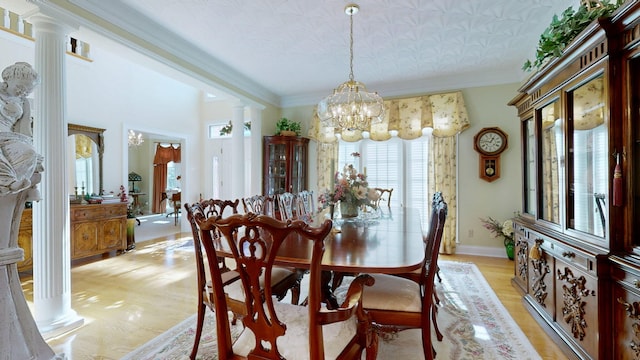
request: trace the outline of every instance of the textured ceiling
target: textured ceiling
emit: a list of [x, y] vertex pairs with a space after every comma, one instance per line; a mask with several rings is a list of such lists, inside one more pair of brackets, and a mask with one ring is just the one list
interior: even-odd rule
[[[384, 89], [392, 93], [412, 92], [427, 89], [430, 79], [436, 80], [440, 87], [457, 87], [488, 83], [518, 82], [526, 75], [520, 70], [524, 61], [533, 56], [539, 36], [554, 16], [570, 6], [578, 7], [579, 0], [363, 0], [358, 2], [362, 10], [354, 17], [354, 77], [385, 97]], [[323, 91], [327, 94], [340, 83], [349, 79], [349, 17], [343, 12], [347, 1], [288, 0], [122, 0], [238, 71], [251, 78], [282, 97]]]
[[[580, 0], [358, 0], [361, 10], [354, 18], [354, 78], [366, 84], [370, 91], [377, 91], [384, 97], [521, 81], [527, 74], [520, 69], [525, 60], [533, 57], [540, 34], [550, 24], [553, 14], [559, 14], [569, 6], [578, 7]], [[209, 54], [231, 71], [241, 74], [280, 98], [280, 105], [311, 103], [329, 94], [332, 89], [349, 78], [349, 17], [343, 12], [348, 0], [173, 0], [68, 0], [75, 5], [105, 14], [112, 12], [111, 22], [117, 24], [116, 11], [131, 24], [133, 18], [138, 26], [148, 29], [162, 27], [181, 37], [184, 41]], [[0, 0], [2, 2], [27, 3], [27, 0]], [[47, 0], [52, 3], [63, 3], [63, 0]]]

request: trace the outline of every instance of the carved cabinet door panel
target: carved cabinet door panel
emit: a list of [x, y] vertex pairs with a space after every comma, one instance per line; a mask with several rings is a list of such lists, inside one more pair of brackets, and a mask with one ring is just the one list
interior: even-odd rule
[[[528, 259], [528, 283], [529, 287], [528, 292], [531, 297], [535, 300], [535, 303], [545, 316], [552, 322], [555, 315], [555, 307], [554, 264], [555, 264], [553, 256], [545, 250], [540, 239], [529, 242], [530, 251], [530, 255]], [[532, 254], [537, 253], [537, 255]]]
[[640, 269], [630, 266], [626, 263], [620, 264], [615, 261], [611, 271], [613, 283], [613, 294], [611, 301], [613, 322], [612, 337], [614, 353], [612, 358], [624, 360], [636, 360], [640, 359]]
[[598, 347], [599, 339], [597, 279], [576, 267], [556, 257], [555, 279], [556, 283], [556, 322], [566, 333], [570, 338], [578, 344], [594, 359], [598, 358]]
[[515, 268], [514, 281], [519, 287], [522, 292], [528, 292], [528, 279], [529, 275], [528, 266], [528, 257], [529, 247], [527, 241], [527, 239], [521, 230], [521, 226], [516, 223], [515, 232]]
[[117, 218], [105, 221], [102, 226], [103, 234], [100, 247], [102, 250], [115, 249], [119, 249], [123, 248], [123, 242], [126, 238], [125, 234], [123, 229], [126, 229], [126, 220]]
[[98, 222], [86, 222], [82, 223], [77, 223], [72, 226], [72, 258], [75, 258], [85, 256], [89, 256], [95, 254], [98, 248], [98, 241], [99, 235]]
[[613, 310], [614, 328], [612, 332], [615, 352], [613, 358], [623, 360], [635, 360], [640, 359], [640, 294], [636, 291], [631, 291], [617, 283], [614, 287]]

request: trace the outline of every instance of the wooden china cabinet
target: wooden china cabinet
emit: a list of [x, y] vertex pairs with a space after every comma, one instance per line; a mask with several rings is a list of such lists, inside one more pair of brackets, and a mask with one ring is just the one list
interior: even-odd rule
[[619, 79], [621, 110], [619, 115], [621, 120], [615, 124], [616, 144], [610, 148], [613, 154], [619, 153], [622, 179], [620, 206], [615, 206], [611, 215], [614, 220], [611, 225], [612, 251], [611, 255], [613, 287], [611, 297], [611, 317], [613, 321], [613, 359], [640, 359], [640, 2], [634, 1], [632, 5], [618, 16], [616, 29], [619, 33], [620, 58]]
[[265, 136], [263, 139], [263, 195], [274, 195], [286, 192], [297, 193], [303, 190], [307, 189], [307, 166], [308, 148], [309, 138], [294, 136]]
[[562, 347], [570, 358], [589, 359], [640, 359], [640, 2], [628, 0], [609, 18], [594, 21], [568, 45], [560, 58], [553, 59], [524, 82], [517, 96], [508, 104], [516, 107], [521, 124], [523, 213], [514, 220], [516, 253], [513, 285], [523, 293], [524, 303], [533, 316]]

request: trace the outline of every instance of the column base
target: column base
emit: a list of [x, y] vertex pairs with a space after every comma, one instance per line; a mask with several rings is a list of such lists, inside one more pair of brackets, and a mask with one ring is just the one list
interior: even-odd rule
[[45, 340], [49, 340], [79, 328], [84, 325], [84, 318], [80, 317], [73, 311], [71, 315], [59, 320], [52, 324], [43, 325], [39, 323], [37, 323], [38, 328], [42, 334], [42, 335]]

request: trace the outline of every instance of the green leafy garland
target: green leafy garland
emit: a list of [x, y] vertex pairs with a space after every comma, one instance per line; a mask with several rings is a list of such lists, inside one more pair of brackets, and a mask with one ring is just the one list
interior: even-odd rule
[[[222, 136], [231, 134], [233, 128], [231, 120], [229, 120], [228, 124], [222, 127], [219, 132], [219, 135]], [[251, 128], [251, 123], [250, 121], [244, 123], [244, 129], [246, 130], [250, 130]]]
[[[573, 7], [566, 8], [559, 19], [557, 15], [554, 15], [551, 24], [545, 30], [541, 36], [538, 44], [535, 61], [526, 60], [521, 70], [528, 71], [540, 68], [547, 58], [556, 57], [560, 57], [566, 46], [583, 30], [594, 20], [601, 17], [608, 17], [625, 1], [621, 0], [615, 0], [613, 3], [608, 0], [597, 1], [587, 0], [580, 5], [577, 11], [574, 12]], [[586, 2], [597, 4], [587, 6]]]

